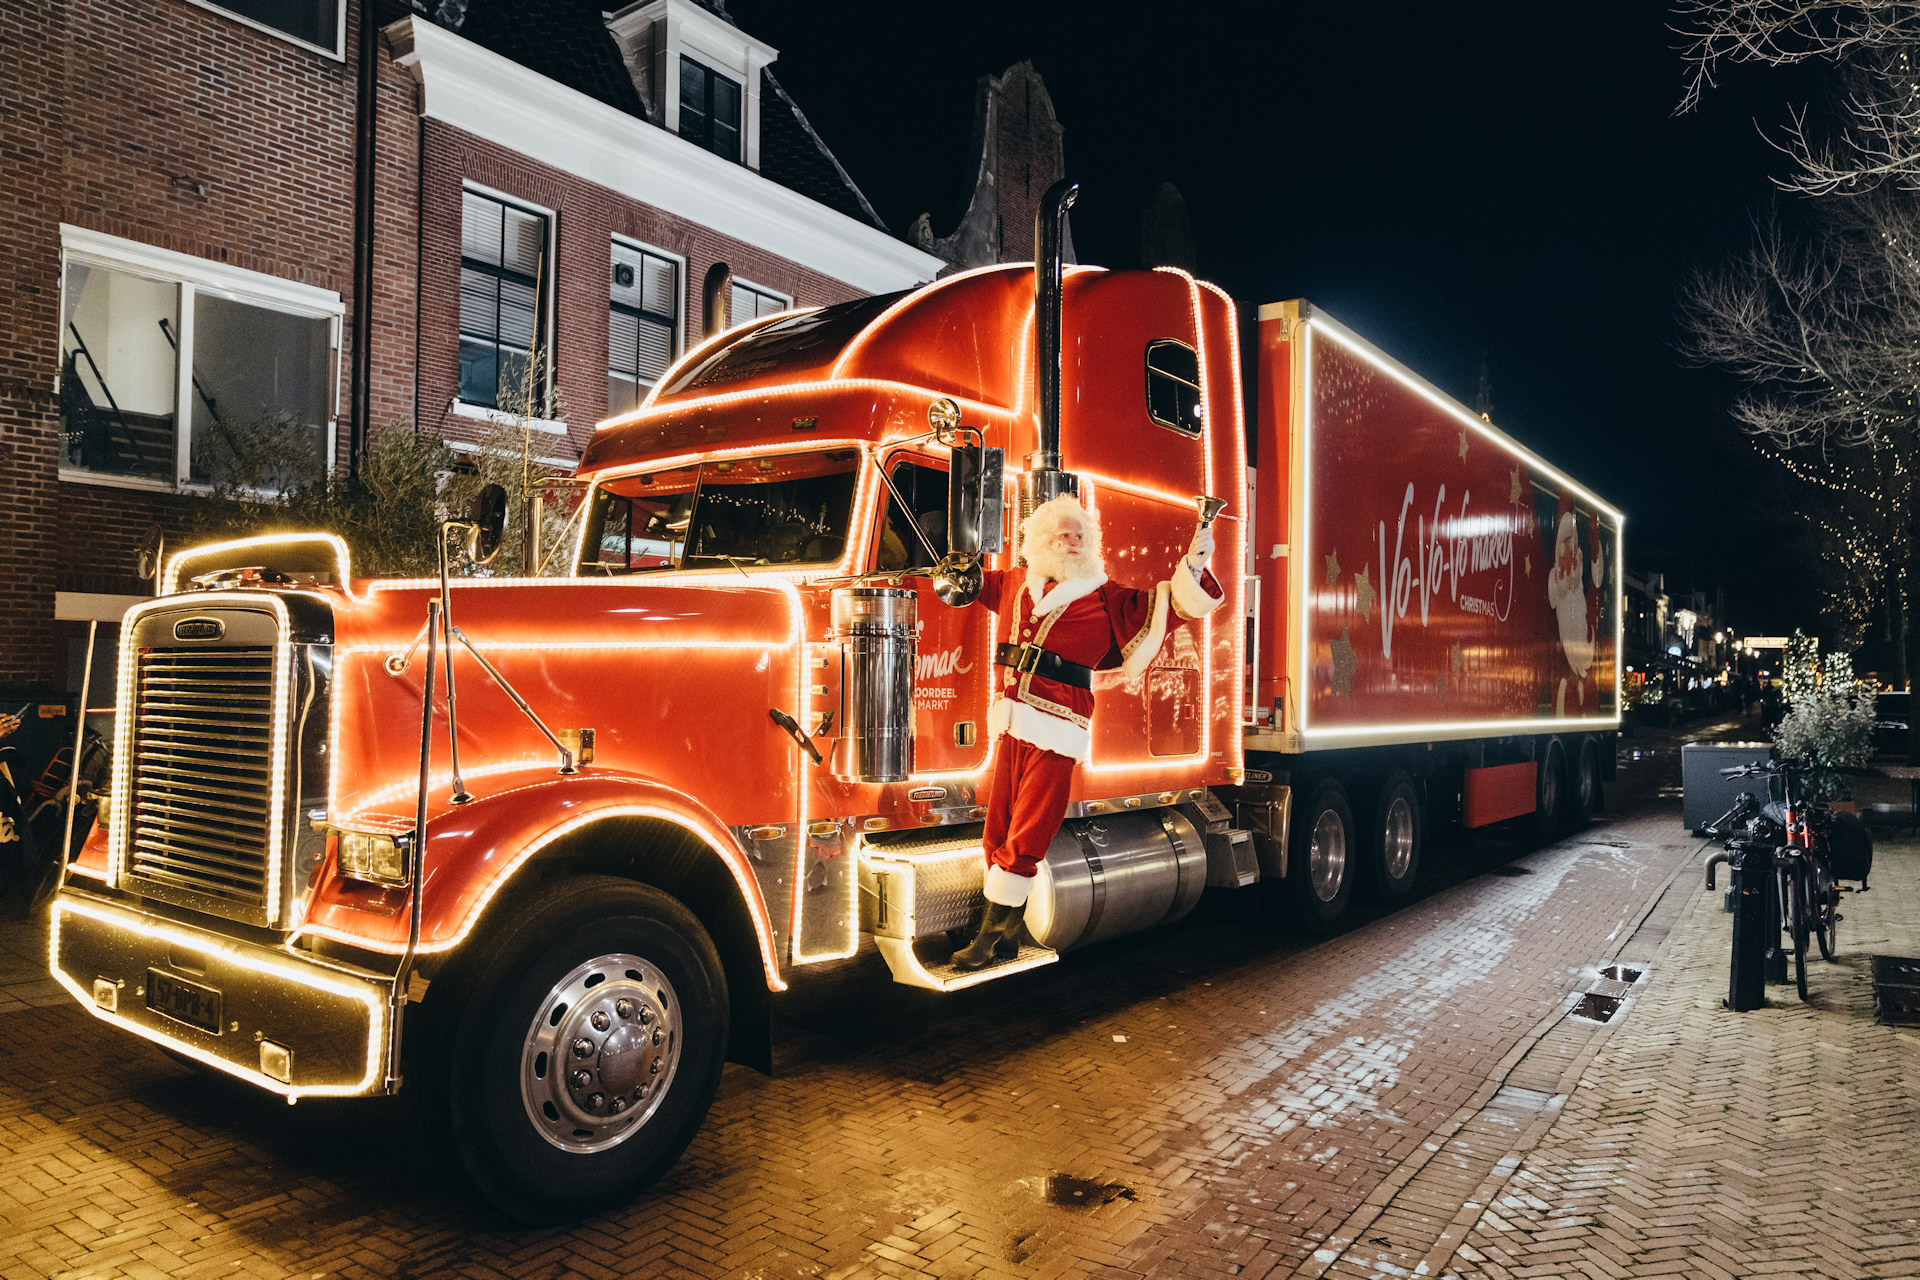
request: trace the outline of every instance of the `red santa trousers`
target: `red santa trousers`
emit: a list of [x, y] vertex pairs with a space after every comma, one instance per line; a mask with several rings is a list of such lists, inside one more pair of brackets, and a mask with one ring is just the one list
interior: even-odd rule
[[988, 863], [1021, 877], [1033, 877], [1065, 817], [1075, 760], [1004, 734], [995, 748], [995, 761], [982, 846]]

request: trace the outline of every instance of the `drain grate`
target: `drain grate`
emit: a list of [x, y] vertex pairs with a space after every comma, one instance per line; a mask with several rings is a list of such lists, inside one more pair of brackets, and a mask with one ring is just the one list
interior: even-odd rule
[[1631, 994], [1633, 988], [1646, 977], [1647, 966], [1615, 963], [1599, 967], [1595, 979], [1568, 1015], [1572, 1018], [1598, 1024], [1609, 1023]]
[[1604, 995], [1597, 992], [1589, 992], [1583, 995], [1569, 1016], [1573, 1018], [1603, 1024], [1609, 1022], [1622, 1005], [1622, 999], [1615, 996]]
[[1887, 1023], [1920, 1026], [1920, 958], [1874, 955], [1872, 959], [1872, 973], [1880, 1021]]

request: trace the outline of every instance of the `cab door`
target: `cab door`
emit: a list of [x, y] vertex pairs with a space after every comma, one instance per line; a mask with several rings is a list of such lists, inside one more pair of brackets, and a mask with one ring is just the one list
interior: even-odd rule
[[902, 449], [885, 457], [886, 474], [892, 484], [874, 553], [875, 569], [921, 571], [922, 576], [907, 576], [902, 584], [916, 590], [918, 626], [914, 680], [915, 722], [915, 775], [976, 772], [985, 764], [987, 715], [992, 689], [992, 613], [979, 604], [956, 609], [941, 602], [924, 573], [947, 551], [948, 466], [945, 457]]

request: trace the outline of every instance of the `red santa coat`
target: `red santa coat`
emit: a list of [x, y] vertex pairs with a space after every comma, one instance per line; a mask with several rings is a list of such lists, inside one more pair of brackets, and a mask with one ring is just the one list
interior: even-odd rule
[[[1146, 670], [1172, 628], [1210, 613], [1224, 598], [1224, 591], [1208, 571], [1198, 583], [1182, 564], [1169, 579], [1146, 591], [1112, 584], [1104, 575], [1048, 585], [1025, 569], [987, 571], [979, 604], [1010, 616], [1008, 641], [1017, 644], [1034, 644], [1071, 662], [1095, 669], [1122, 668], [1130, 677]], [[992, 713], [991, 729], [1073, 760], [1083, 759], [1090, 744], [1090, 722], [1095, 703], [1093, 692], [1035, 674], [1002, 668]]]

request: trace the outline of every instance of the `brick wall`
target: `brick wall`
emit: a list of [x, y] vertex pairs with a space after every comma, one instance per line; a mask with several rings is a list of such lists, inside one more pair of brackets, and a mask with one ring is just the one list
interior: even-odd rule
[[[332, 60], [181, 0], [40, 0], [0, 6], [0, 82], [9, 85], [9, 123], [0, 133], [0, 177], [10, 195], [0, 206], [0, 274], [14, 303], [0, 318], [0, 662], [0, 684], [63, 687], [67, 675], [66, 631], [52, 623], [56, 591], [141, 595], [152, 587], [134, 577], [136, 551], [154, 528], [178, 542], [180, 500], [172, 493], [59, 479], [60, 223], [336, 291], [346, 302], [339, 361], [337, 463], [349, 451], [354, 313], [354, 197], [358, 0], [349, 0], [346, 61]], [[379, 55], [370, 422], [412, 422], [471, 439], [479, 424], [447, 413], [456, 391], [460, 185], [470, 180], [558, 212], [555, 363], [572, 433], [554, 452], [575, 457], [606, 409], [608, 241], [616, 233], [683, 256], [685, 335], [696, 343], [703, 326], [700, 286], [711, 263], [726, 260], [739, 277], [813, 304], [850, 299], [858, 289], [420, 116], [414, 79]]]
[[179, 0], [42, 0], [0, 6], [0, 79], [9, 84], [9, 122], [0, 139], [0, 174], [9, 196], [0, 206], [0, 259], [11, 304], [0, 318], [0, 442], [7, 572], [0, 576], [0, 684], [63, 684], [67, 660], [51, 626], [55, 589], [95, 589], [131, 579], [133, 551], [149, 525], [170, 519], [171, 495], [58, 481], [59, 226], [62, 222], [340, 292], [351, 294], [354, 82], [352, 52], [340, 63]]
[[1050, 96], [1032, 64], [1023, 62], [1009, 69], [997, 85], [995, 190], [1000, 221], [1000, 261], [1031, 261], [1034, 253], [1034, 218], [1045, 192], [1063, 173], [1061, 130], [1054, 115]]
[[434, 119], [423, 121], [424, 171], [421, 218], [419, 397], [420, 422], [458, 438], [471, 438], [485, 428], [449, 412], [458, 387], [458, 297], [462, 187], [467, 181], [554, 212], [557, 229], [553, 294], [555, 383], [564, 400], [570, 433], [564, 449], [554, 440], [555, 453], [576, 457], [607, 408], [608, 292], [611, 236], [617, 234], [681, 256], [686, 260], [681, 299], [687, 347], [698, 343], [705, 323], [701, 293], [706, 272], [717, 260], [728, 263], [736, 277], [793, 297], [799, 306], [832, 303], [863, 296], [860, 290], [751, 245], [534, 161]]

